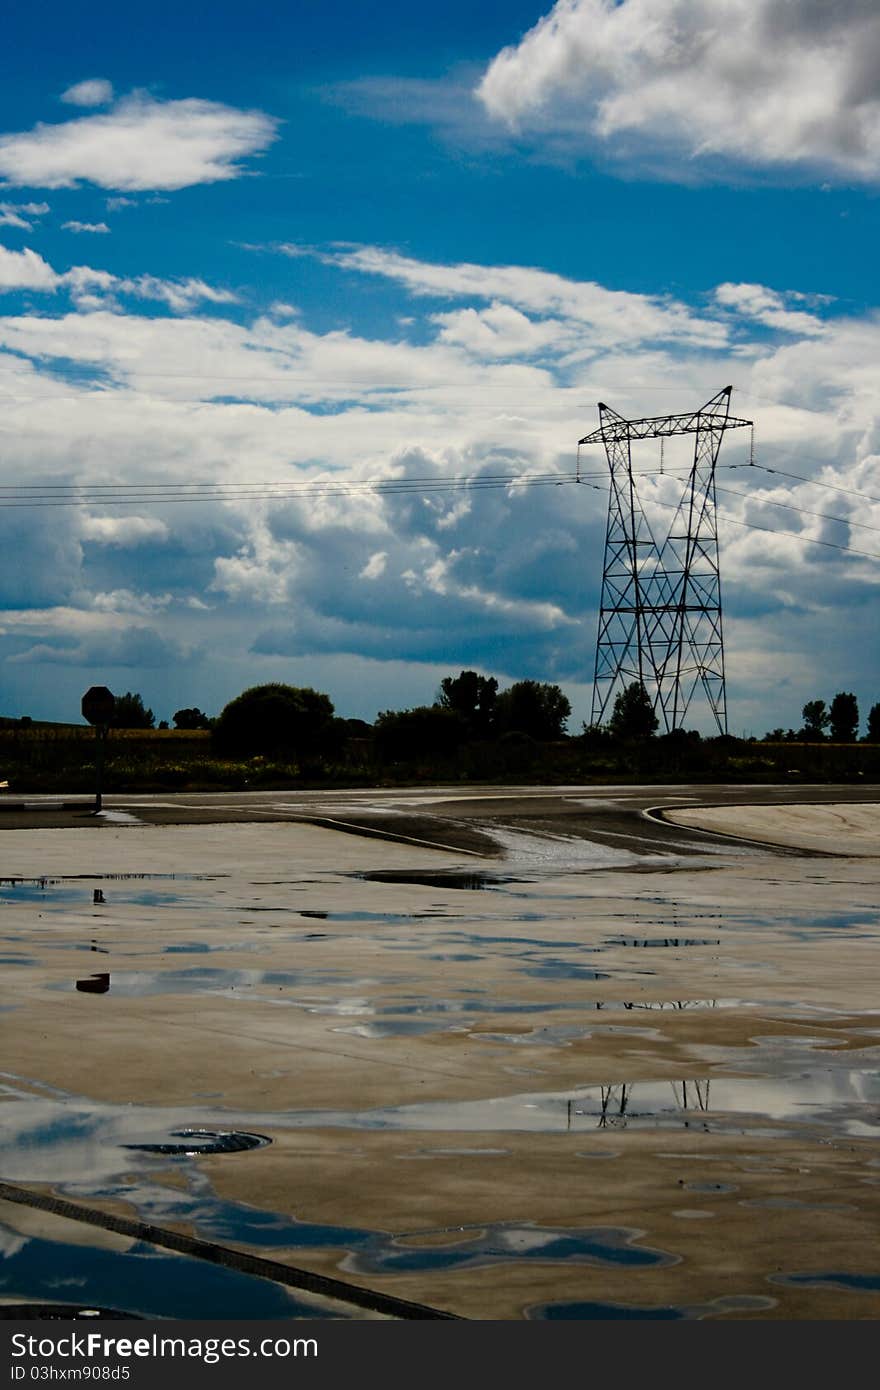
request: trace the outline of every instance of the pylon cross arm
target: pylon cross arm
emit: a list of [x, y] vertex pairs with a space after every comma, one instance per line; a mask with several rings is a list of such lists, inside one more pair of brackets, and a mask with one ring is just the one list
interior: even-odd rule
[[673, 436], [752, 426], [752, 421], [728, 415], [721, 411], [713, 412], [700, 411], [687, 414], [652, 417], [630, 420], [615, 417], [579, 441], [582, 445]]

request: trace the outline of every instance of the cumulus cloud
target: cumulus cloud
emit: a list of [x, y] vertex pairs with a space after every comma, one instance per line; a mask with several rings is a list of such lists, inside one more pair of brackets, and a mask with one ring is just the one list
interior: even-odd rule
[[22, 289], [54, 291], [60, 282], [60, 278], [48, 263], [37, 253], [29, 249], [16, 252], [0, 245], [0, 291], [8, 291]]
[[53, 643], [36, 643], [8, 657], [11, 665], [59, 665], [81, 668], [86, 667], [106, 669], [110, 667], [146, 669], [176, 665], [184, 656], [179, 647], [155, 629], [139, 628], [134, 630], [72, 644], [63, 640]]
[[[536, 268], [516, 266], [489, 266], [465, 263], [450, 265], [422, 262], [382, 248], [362, 247], [320, 254], [322, 259], [345, 269], [382, 276], [401, 283], [412, 294], [442, 298], [467, 298], [495, 301], [481, 319], [483, 341], [500, 332], [503, 338], [534, 335], [534, 328], [512, 314], [510, 306], [526, 313], [555, 316], [590, 328], [594, 341], [600, 346], [668, 337], [677, 341], [719, 346], [727, 339], [724, 324], [700, 316], [673, 298], [610, 290], [594, 282], [574, 280]], [[461, 320], [443, 325], [460, 341], [467, 328]], [[302, 255], [302, 248], [283, 246], [278, 249], [287, 254]], [[480, 326], [471, 321], [471, 333]]]
[[833, 5], [807, 0], [585, 0], [561, 0], [516, 44], [502, 50], [491, 62], [476, 91], [490, 115], [514, 130], [571, 150], [587, 152], [603, 149], [629, 159], [676, 158], [691, 177], [703, 161], [722, 160], [753, 168], [807, 168], [872, 181], [880, 179], [880, 12], [873, 0], [839, 0]]
[[64, 605], [52, 608], [9, 611], [3, 614], [0, 634], [22, 636], [30, 645], [22, 645], [7, 658], [12, 665], [48, 664], [69, 666], [116, 667], [164, 667], [186, 659], [190, 653], [188, 647], [154, 627], [143, 614], [150, 611], [147, 606], [112, 609]]
[[64, 91], [61, 96], [61, 100], [66, 103], [84, 107], [104, 105], [112, 101], [114, 93], [112, 83], [106, 79], [95, 78], [83, 80]]
[[81, 533], [83, 539], [106, 545], [127, 547], [164, 541], [169, 535], [168, 527], [159, 517], [129, 516], [85, 515], [82, 522]]
[[7, 185], [70, 189], [86, 182], [118, 191], [171, 190], [236, 178], [243, 172], [239, 160], [264, 151], [275, 138], [277, 122], [260, 111], [248, 111], [194, 98], [162, 102], [142, 93], [135, 93], [117, 102], [112, 110], [53, 125], [39, 123], [33, 130], [0, 136], [0, 177]]
[[[509, 679], [550, 679], [586, 688], [593, 652], [608, 482], [604, 455], [582, 453], [586, 487], [552, 486], [571, 472], [576, 440], [596, 423], [589, 401], [608, 400], [625, 417], [697, 406], [732, 379], [735, 412], [758, 420], [758, 461], [810, 480], [733, 470], [718, 476], [731, 690], [734, 676], [762, 651], [759, 632], [769, 629], [788, 655], [784, 676], [803, 689], [819, 649], [868, 685], [869, 643], [857, 653], [865, 672], [844, 667], [844, 610], [865, 625], [876, 600], [877, 562], [830, 546], [860, 546], [860, 525], [880, 526], [880, 506], [828, 491], [824, 483], [880, 497], [880, 320], [769, 285], [723, 284], [688, 303], [643, 295], [618, 300], [605, 288], [533, 269], [434, 265], [368, 247], [330, 253], [329, 263], [343, 274], [380, 274], [399, 288], [402, 312], [387, 335], [316, 331], [298, 318], [146, 311], [142, 299], [115, 276], [81, 267], [57, 289], [115, 298], [114, 305], [79, 312], [22, 312], [0, 318], [0, 387], [5, 427], [13, 441], [3, 481], [138, 485], [135, 513], [118, 516], [107, 503], [37, 512], [0, 510], [0, 544], [24, 558], [4, 580], [27, 619], [3, 620], [8, 681], [115, 651], [120, 661], [142, 655], [147, 671], [199, 644], [212, 652], [210, 680], [224, 685], [224, 700], [258, 677], [316, 685], [352, 662], [412, 664], [407, 681], [368, 696], [352, 676], [347, 690], [327, 685], [341, 709], [368, 717], [397, 700], [429, 701], [438, 672], [468, 664]], [[226, 486], [227, 495], [178, 506], [143, 501], [145, 487]], [[681, 481], [644, 482], [663, 533]], [[117, 634], [160, 625], [166, 647], [118, 644]], [[480, 487], [500, 474], [551, 475], [549, 486]], [[746, 464], [748, 432], [728, 436], [722, 462]], [[368, 480], [397, 481], [397, 492], [361, 490]], [[666, 469], [676, 470], [675, 443], [667, 440]], [[441, 485], [451, 477], [472, 481], [454, 492]], [[865, 531], [860, 548], [876, 554], [875, 536]], [[210, 699], [182, 692], [176, 706]], [[657, 465], [655, 444], [638, 466]]]
[[[195, 277], [178, 280], [168, 280], [148, 274], [131, 277], [121, 277], [104, 270], [88, 266], [75, 266], [61, 274], [31, 248], [16, 252], [0, 245], [0, 291], [31, 290], [53, 293], [61, 288], [67, 290], [79, 310], [92, 310], [116, 306], [116, 296], [129, 296], [142, 300], [162, 302], [175, 313], [187, 313], [200, 303], [225, 304], [238, 302], [238, 297], [231, 291], [214, 287]], [[70, 222], [64, 226], [74, 231], [97, 232], [110, 230], [103, 224], [94, 225]]]
[[133, 279], [117, 280], [118, 291], [129, 293], [143, 299], [161, 301], [177, 312], [187, 312], [200, 302], [220, 304], [237, 302], [237, 296], [230, 291], [215, 288], [198, 278], [191, 277], [180, 281], [164, 280], [151, 275], [142, 275]]
[[8, 226], [24, 230], [32, 230], [34, 219], [39, 218], [49, 212], [49, 205], [45, 203], [32, 203], [22, 204], [0, 203], [0, 226]]
[[386, 551], [379, 551], [371, 555], [369, 559], [360, 572], [360, 577], [371, 580], [378, 579], [385, 572], [388, 556]]
[[759, 284], [740, 284], [726, 283], [716, 287], [714, 294], [716, 302], [721, 306], [733, 309], [767, 326], [790, 334], [806, 336], [821, 335], [824, 331], [824, 322], [814, 314], [790, 307], [791, 296], [787, 296]]
[[95, 223], [88, 223], [75, 220], [71, 220], [62, 224], [62, 228], [77, 233], [82, 233], [105, 234], [111, 232], [109, 227], [105, 222]]

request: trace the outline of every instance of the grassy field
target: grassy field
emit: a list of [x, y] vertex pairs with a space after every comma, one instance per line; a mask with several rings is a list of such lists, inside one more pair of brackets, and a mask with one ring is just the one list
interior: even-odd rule
[[[680, 780], [742, 782], [880, 782], [880, 744], [772, 743], [725, 739], [690, 740], [654, 739], [642, 744], [592, 746], [583, 738], [573, 737], [552, 743], [537, 743], [529, 739], [464, 744], [454, 755], [440, 759], [427, 752], [406, 762], [386, 763], [376, 758], [370, 738], [347, 739], [331, 752], [276, 757], [222, 758], [213, 753], [209, 731], [149, 730], [111, 730], [106, 742], [103, 783], [106, 792], [162, 790], [232, 790], [307, 785], [411, 785], [440, 780], [450, 782], [503, 782], [512, 779], [538, 783], [567, 783], [639, 780]], [[0, 728], [0, 781], [8, 781], [6, 796], [19, 792], [89, 792], [95, 789], [97, 740], [90, 726], [34, 723], [25, 727], [12, 723]]]

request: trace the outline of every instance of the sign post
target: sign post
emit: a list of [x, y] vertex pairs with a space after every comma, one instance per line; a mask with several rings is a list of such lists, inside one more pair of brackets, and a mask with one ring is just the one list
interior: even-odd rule
[[82, 698], [81, 707], [83, 717], [96, 728], [96, 794], [94, 815], [102, 811], [102, 781], [105, 745], [108, 727], [112, 720], [115, 707], [115, 697], [107, 687], [97, 686], [89, 689]]

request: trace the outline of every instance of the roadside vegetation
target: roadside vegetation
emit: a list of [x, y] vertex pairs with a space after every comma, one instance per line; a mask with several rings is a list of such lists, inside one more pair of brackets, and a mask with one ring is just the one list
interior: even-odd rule
[[[229, 702], [215, 719], [196, 707], [176, 710], [172, 726], [159, 721], [135, 691], [119, 696], [106, 741], [103, 780], [104, 791], [272, 789], [292, 786], [417, 784], [433, 782], [522, 782], [571, 784], [616, 781], [686, 780], [716, 782], [880, 781], [880, 702], [870, 708], [863, 739], [855, 695], [840, 691], [827, 706], [821, 698], [805, 704], [799, 729], [773, 729], [762, 740], [713, 737], [682, 729], [662, 736], [648, 695], [637, 681], [619, 693], [608, 723], [569, 732], [570, 702], [558, 685], [526, 680], [500, 691], [496, 679], [465, 670], [443, 679], [431, 705], [381, 712], [374, 723], [337, 717], [330, 696], [312, 689], [275, 683], [253, 687]], [[0, 718], [0, 781], [8, 782], [8, 792], [91, 792], [95, 787], [97, 742], [94, 728], [81, 723], [55, 724], [25, 719]]]

